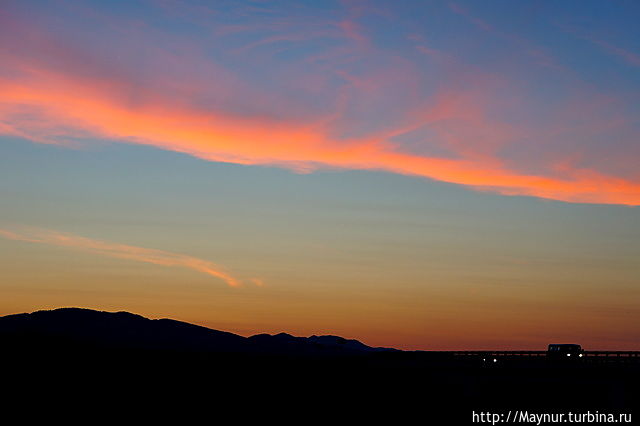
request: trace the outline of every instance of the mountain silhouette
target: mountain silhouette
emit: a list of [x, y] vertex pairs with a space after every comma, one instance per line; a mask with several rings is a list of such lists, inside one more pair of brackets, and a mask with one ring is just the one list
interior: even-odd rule
[[363, 412], [377, 422], [385, 412], [389, 421], [406, 423], [420, 416], [433, 420], [435, 415], [445, 415], [438, 424], [468, 422], [472, 409], [505, 407], [546, 409], [550, 407], [604, 407], [619, 409], [630, 407], [640, 399], [637, 383], [640, 378], [640, 364], [610, 365], [597, 363], [583, 364], [549, 364], [537, 359], [486, 364], [482, 360], [460, 359], [449, 353], [373, 348], [358, 341], [335, 336], [296, 337], [286, 333], [257, 335], [246, 337], [170, 319], [152, 319], [126, 312], [107, 312], [76, 308], [62, 308], [0, 317], [0, 363], [3, 367], [3, 385], [19, 402], [28, 404], [27, 411], [33, 408], [34, 395], [39, 394], [38, 402], [55, 401], [55, 407], [92, 407], [90, 415], [100, 412], [116, 398], [135, 408], [145, 407], [144, 413], [161, 413], [168, 407], [180, 407], [180, 414], [197, 413], [214, 418], [230, 406], [237, 419], [246, 418], [248, 405], [261, 420], [265, 413], [274, 413], [305, 424], [306, 420], [329, 414], [327, 422], [334, 422], [345, 411], [356, 415], [355, 421], [361, 422]]
[[151, 319], [127, 312], [108, 312], [79, 308], [62, 308], [58, 309], [11, 315], [0, 317], [0, 339], [6, 342], [21, 340], [20, 346], [41, 342], [58, 345], [92, 348], [131, 350], [156, 350], [184, 352], [221, 353], [311, 355], [353, 354], [394, 350], [387, 348], [373, 348], [355, 340], [346, 339], [338, 336], [323, 336], [297, 337], [284, 333], [274, 335], [260, 334], [248, 338], [230, 333], [170, 319]]

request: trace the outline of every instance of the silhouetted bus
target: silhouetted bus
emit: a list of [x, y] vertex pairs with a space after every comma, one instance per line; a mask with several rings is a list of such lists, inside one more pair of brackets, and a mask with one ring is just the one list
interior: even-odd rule
[[576, 360], [582, 358], [584, 355], [584, 351], [579, 344], [549, 344], [547, 354], [547, 359], [566, 360]]

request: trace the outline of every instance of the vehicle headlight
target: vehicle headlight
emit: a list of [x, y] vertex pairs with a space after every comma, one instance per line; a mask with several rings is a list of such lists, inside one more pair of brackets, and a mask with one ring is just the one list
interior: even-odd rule
[[568, 357], [572, 356], [570, 355], [572, 354], [567, 354]]
[[582, 357], [583, 357], [583, 354], [580, 354], [577, 356]]

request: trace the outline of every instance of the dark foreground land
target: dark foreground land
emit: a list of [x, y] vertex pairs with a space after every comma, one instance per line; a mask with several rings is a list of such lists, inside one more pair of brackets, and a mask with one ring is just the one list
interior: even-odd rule
[[[220, 415], [232, 415], [236, 423], [268, 418], [303, 424], [320, 421], [340, 424], [375, 420], [398, 423], [471, 424], [472, 412], [519, 410], [542, 413], [576, 411], [633, 413], [640, 404], [640, 366], [638, 362], [615, 363], [553, 362], [543, 359], [502, 359], [490, 364], [477, 357], [457, 357], [450, 353], [411, 352], [369, 347], [358, 342], [333, 336], [298, 338], [284, 334], [244, 337], [170, 320], [150, 320], [128, 313], [110, 313], [76, 309], [63, 309], [0, 317], [0, 351], [3, 391], [11, 397], [4, 399], [5, 405], [40, 407], [67, 415], [82, 412], [92, 416], [105, 416], [125, 410], [143, 417], [177, 416], [184, 421], [193, 417], [206, 424], [222, 423]], [[23, 415], [43, 414], [36, 409], [25, 409]]]

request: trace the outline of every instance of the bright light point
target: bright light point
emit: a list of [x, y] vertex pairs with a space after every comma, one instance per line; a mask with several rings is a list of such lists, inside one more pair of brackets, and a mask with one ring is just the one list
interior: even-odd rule
[[568, 357], [572, 356], [570, 355], [572, 354], [567, 354]]
[[580, 354], [577, 356], [582, 357], [583, 357], [583, 354]]
[[497, 362], [497, 359], [494, 358], [493, 361], [494, 363]]

